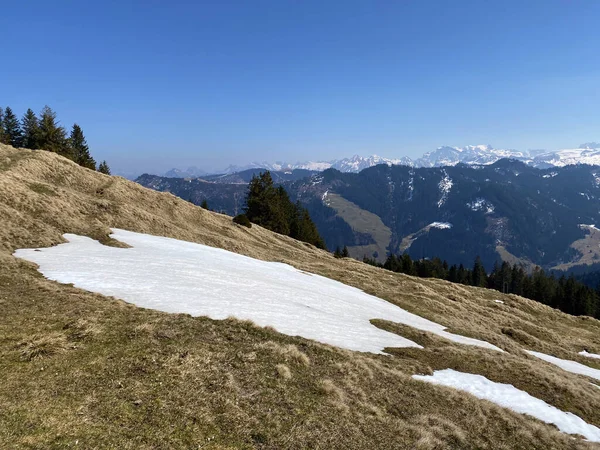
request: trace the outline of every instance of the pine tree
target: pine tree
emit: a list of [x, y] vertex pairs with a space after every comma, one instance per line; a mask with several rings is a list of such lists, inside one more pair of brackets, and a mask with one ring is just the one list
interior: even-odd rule
[[[334, 252], [334, 257], [337, 258], [341, 258], [342, 256], [342, 254], [339, 246], [337, 246]], [[366, 254], [365, 257], [366, 259]]]
[[71, 150], [70, 151], [75, 162], [81, 166], [92, 170], [96, 170], [96, 163], [89, 152], [89, 148], [82, 130], [78, 124], [74, 124], [68, 141]]
[[56, 114], [49, 106], [45, 106], [40, 114], [39, 124], [40, 132], [40, 138], [39, 145], [42, 149], [54, 152], [73, 159], [73, 156], [68, 145], [65, 129], [59, 125], [56, 118]]
[[98, 167], [98, 172], [108, 175], [111, 175], [111, 172], [109, 167], [106, 161], [102, 161]]
[[32, 109], [28, 109], [24, 115], [21, 121], [21, 126], [23, 138], [23, 147], [29, 149], [39, 149], [40, 134], [39, 121]]
[[18, 118], [13, 112], [11, 108], [7, 106], [4, 112], [4, 116], [2, 122], [2, 127], [4, 131], [5, 138], [8, 144], [18, 148], [22, 147], [22, 133]]
[[350, 256], [349, 253], [348, 249], [346, 245], [345, 244], [342, 250], [342, 257], [348, 257]]
[[487, 275], [484, 267], [481, 260], [480, 256], [477, 256], [475, 260], [472, 273], [473, 273], [472, 277], [472, 285], [480, 287], [486, 287], [487, 283]]
[[200, 207], [206, 210], [210, 209], [209, 208], [208, 204], [206, 199], [204, 199], [201, 203]]

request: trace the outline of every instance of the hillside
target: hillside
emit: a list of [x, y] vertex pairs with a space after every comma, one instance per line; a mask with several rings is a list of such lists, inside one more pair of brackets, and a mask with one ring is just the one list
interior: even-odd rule
[[[600, 261], [600, 257], [594, 225], [600, 223], [597, 201], [600, 196], [600, 169], [596, 166], [577, 165], [543, 170], [533, 168], [521, 162], [505, 159], [490, 165], [473, 166], [461, 165], [443, 168], [420, 168], [380, 165], [353, 174], [330, 170], [296, 181], [280, 180], [294, 200], [304, 203], [330, 250], [347, 245], [353, 257], [373, 256], [376, 251], [379, 260], [384, 260], [387, 253], [407, 253], [414, 259], [439, 257], [453, 264], [471, 265], [478, 254], [489, 271], [496, 260], [501, 260], [531, 266], [538, 265], [546, 269], [566, 270], [579, 266], [588, 266]], [[205, 197], [216, 210], [232, 214], [243, 207], [243, 188], [239, 185], [208, 186], [198, 181], [147, 176], [136, 180], [147, 187], [168, 191], [199, 204]], [[351, 210], [364, 211], [362, 219], [357, 222]], [[340, 201], [353, 206], [344, 210], [336, 206]], [[435, 222], [448, 223], [448, 227], [430, 227]], [[235, 189], [235, 197], [229, 193]]]
[[[0, 370], [0, 448], [63, 448], [77, 445], [82, 448], [425, 448], [598, 448], [596, 444], [560, 432], [554, 426], [452, 388], [425, 383], [412, 375], [444, 375], [446, 369], [484, 376], [493, 382], [510, 384], [560, 410], [569, 412], [600, 428], [599, 360], [581, 355], [582, 350], [600, 355], [600, 321], [585, 317], [572, 317], [522, 297], [384, 271], [351, 259], [335, 259], [331, 254], [255, 226], [249, 229], [232, 224], [231, 217], [207, 211], [168, 193], [156, 192], [129, 181], [84, 169], [54, 153], [20, 150], [0, 145]], [[466, 345], [442, 335], [378, 317], [372, 324], [424, 347], [385, 348], [385, 354], [350, 351], [233, 318], [219, 320], [147, 309], [43, 278], [34, 264], [11, 256], [18, 248], [40, 249], [65, 242], [63, 233], [88, 236], [110, 246], [127, 247], [109, 236], [112, 228], [203, 244], [261, 260], [288, 264], [301, 271], [344, 283], [445, 327], [447, 333], [484, 341], [503, 350]], [[567, 371], [523, 350], [539, 352], [579, 363], [587, 376]]]

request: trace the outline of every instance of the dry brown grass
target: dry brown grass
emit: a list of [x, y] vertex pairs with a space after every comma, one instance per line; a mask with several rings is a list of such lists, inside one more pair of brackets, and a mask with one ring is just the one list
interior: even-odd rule
[[[582, 349], [600, 352], [600, 326], [597, 320], [569, 316], [532, 301], [491, 291], [395, 274], [348, 259], [335, 259], [327, 253], [255, 226], [250, 229], [235, 226], [229, 217], [205, 211], [169, 194], [150, 191], [124, 179], [91, 172], [51, 153], [0, 148], [0, 448], [65, 448], [77, 444], [82, 448], [387, 448], [559, 448], [593, 448], [590, 444], [559, 433], [553, 427], [448, 388], [429, 385], [412, 379], [410, 375], [448, 367], [482, 374], [495, 381], [509, 382], [600, 427], [600, 395], [585, 377], [570, 374], [525, 354], [523, 348], [542, 351], [600, 368], [599, 363], [576, 355]], [[375, 321], [376, 325], [424, 344], [425, 349], [388, 349], [393, 356], [363, 354], [338, 349], [234, 319], [220, 321], [152, 311], [44, 279], [33, 265], [10, 256], [16, 248], [57, 245], [65, 232], [85, 234], [110, 245], [120, 245], [108, 239], [109, 227], [167, 236], [215, 246], [265, 260], [279, 261], [353, 285], [448, 327], [453, 332], [486, 340], [507, 350], [504, 354], [449, 342], [433, 335], [384, 321]]]

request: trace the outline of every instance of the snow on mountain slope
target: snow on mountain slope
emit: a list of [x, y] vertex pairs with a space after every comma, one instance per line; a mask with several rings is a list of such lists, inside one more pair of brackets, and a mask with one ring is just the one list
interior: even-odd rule
[[360, 290], [321, 276], [300, 271], [286, 264], [258, 260], [220, 249], [178, 240], [113, 229], [112, 237], [131, 246], [125, 249], [105, 246], [89, 238], [70, 234], [64, 235], [68, 242], [51, 248], [17, 250], [14, 255], [39, 264], [39, 269], [47, 278], [106, 295], [121, 298], [139, 306], [175, 313], [188, 313], [194, 315], [206, 315], [214, 319], [224, 319], [230, 316], [251, 320], [261, 326], [272, 326], [282, 333], [294, 336], [298, 335], [325, 343], [356, 351], [382, 353], [385, 347], [421, 347], [415, 342], [373, 326], [369, 321], [378, 318], [400, 323], [435, 334], [458, 343], [503, 351], [490, 343], [450, 333], [443, 326], [406, 311], [384, 300], [367, 294]]
[[519, 413], [532, 416], [544, 422], [556, 425], [560, 431], [570, 434], [578, 434], [593, 442], [600, 442], [600, 428], [589, 424], [573, 413], [563, 411], [509, 384], [496, 383], [480, 375], [459, 372], [451, 369], [437, 370], [431, 375], [413, 375], [414, 379], [449, 387], [468, 392], [478, 398], [490, 401]]
[[420, 167], [454, 166], [459, 163], [485, 165], [492, 164], [502, 158], [514, 158], [522, 160], [527, 159], [527, 154], [514, 150], [495, 149], [489, 145], [470, 145], [463, 147], [455, 147], [443, 146], [438, 148], [434, 151], [425, 154], [420, 158], [415, 161], [415, 166]]
[[566, 360], [555, 357], [544, 353], [533, 351], [527, 350], [527, 354], [528, 353], [547, 362], [555, 365], [569, 372], [577, 374], [583, 375], [600, 380], [600, 370], [579, 363], [574, 361]]
[[590, 353], [585, 350], [582, 351], [578, 353], [581, 355], [590, 358], [596, 359], [600, 359], [600, 354], [598, 354]]
[[567, 165], [581, 164], [600, 165], [600, 148], [580, 148], [576, 149], [566, 149], [542, 154], [535, 157], [531, 163], [531, 165], [541, 168], [552, 167], [563, 167]]

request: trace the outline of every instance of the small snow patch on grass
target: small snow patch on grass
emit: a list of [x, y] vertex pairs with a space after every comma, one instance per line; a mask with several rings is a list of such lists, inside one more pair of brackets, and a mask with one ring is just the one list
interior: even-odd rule
[[559, 367], [566, 371], [577, 374], [583, 375], [600, 380], [600, 370], [592, 368], [583, 364], [573, 361], [569, 360], [565, 360], [552, 356], [543, 353], [527, 350], [526, 352], [534, 356]]
[[433, 375], [413, 375], [414, 379], [454, 388], [470, 393], [478, 398], [490, 401], [496, 404], [522, 414], [527, 414], [547, 423], [556, 425], [561, 432], [571, 434], [578, 434], [593, 442], [600, 442], [600, 428], [587, 423], [579, 417], [569, 412], [565, 412], [508, 384], [496, 383], [480, 375], [459, 372], [451, 369], [434, 371]]

